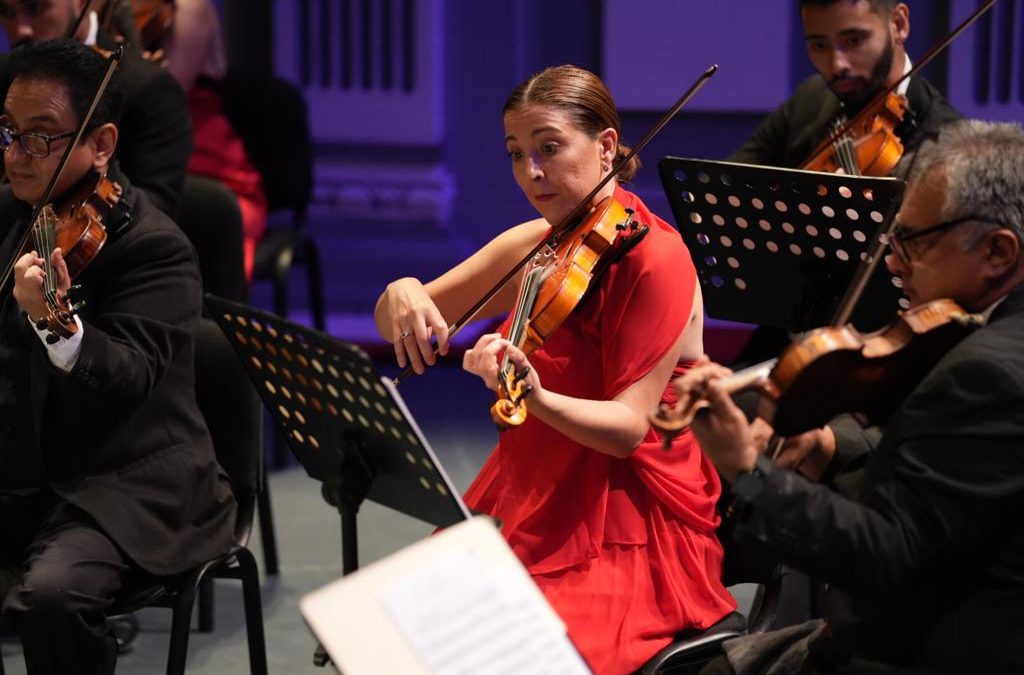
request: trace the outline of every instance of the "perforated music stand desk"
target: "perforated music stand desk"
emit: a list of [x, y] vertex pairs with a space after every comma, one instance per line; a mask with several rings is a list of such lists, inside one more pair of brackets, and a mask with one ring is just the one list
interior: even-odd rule
[[469, 518], [470, 513], [391, 382], [377, 373], [366, 353], [356, 346], [248, 306], [207, 294], [204, 298], [212, 316], [223, 329], [291, 449], [310, 477], [322, 482], [323, 497], [341, 514], [343, 574], [358, 568], [356, 513], [365, 498], [442, 528]]
[[[715, 161], [664, 157], [659, 164], [660, 177], [679, 230], [693, 257], [698, 273], [706, 311], [713, 318], [784, 328], [796, 333], [829, 324], [855, 271], [892, 215], [905, 186], [900, 179], [861, 177]], [[865, 332], [886, 325], [905, 302], [896, 279], [879, 264], [850, 322]]]

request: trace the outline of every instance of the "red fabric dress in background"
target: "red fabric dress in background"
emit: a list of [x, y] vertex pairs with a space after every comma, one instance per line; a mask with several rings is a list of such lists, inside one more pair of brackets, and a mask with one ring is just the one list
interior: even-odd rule
[[[652, 429], [630, 458], [618, 459], [579, 444], [531, 416], [522, 426], [503, 432], [496, 448], [465, 495], [470, 507], [496, 516], [509, 543], [566, 624], [571, 637], [596, 674], [632, 673], [683, 629], [706, 629], [736, 607], [721, 581], [722, 549], [714, 533], [719, 521], [714, 507], [721, 488], [717, 474], [688, 431], [678, 436], [667, 453]], [[614, 198], [637, 213], [634, 219], [651, 227], [645, 238], [600, 280], [599, 287], [530, 358], [546, 389], [582, 399], [609, 400], [646, 375], [674, 343], [689, 318], [696, 279], [695, 268], [676, 230], [652, 214], [634, 194], [618, 188]]]
[[222, 181], [236, 195], [242, 216], [244, 240], [244, 260], [246, 280], [251, 282], [256, 244], [262, 239], [266, 226], [268, 208], [260, 173], [248, 158], [242, 140], [233, 129], [223, 110], [222, 95], [217, 82], [206, 77], [200, 77], [188, 93], [188, 102], [192, 118], [194, 148], [188, 164], [188, 172]]

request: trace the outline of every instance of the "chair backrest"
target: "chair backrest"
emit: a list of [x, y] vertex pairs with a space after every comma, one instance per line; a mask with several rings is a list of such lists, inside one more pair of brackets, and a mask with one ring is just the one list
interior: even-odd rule
[[230, 69], [224, 80], [224, 112], [241, 139], [251, 160], [260, 172], [270, 212], [289, 208], [303, 217], [312, 197], [313, 171], [312, 145], [309, 127], [307, 105], [301, 90], [290, 82], [278, 77], [262, 77]]
[[236, 197], [220, 181], [189, 174], [185, 179], [181, 203], [176, 221], [196, 249], [205, 291], [223, 297], [244, 303], [247, 298], [247, 287], [244, 270], [243, 253], [243, 230], [242, 217]]
[[244, 545], [248, 540], [253, 521], [256, 497], [262, 485], [263, 458], [262, 437], [262, 403], [243, 366], [220, 327], [213, 320], [203, 317], [197, 332], [195, 369], [197, 402], [210, 431], [217, 459], [230, 477], [238, 509], [235, 532], [237, 543]]

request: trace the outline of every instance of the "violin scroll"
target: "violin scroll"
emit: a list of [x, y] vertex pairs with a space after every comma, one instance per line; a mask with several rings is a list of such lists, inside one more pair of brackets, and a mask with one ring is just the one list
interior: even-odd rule
[[526, 367], [518, 371], [511, 367], [500, 369], [498, 380], [498, 399], [491, 407], [492, 418], [500, 430], [504, 430], [514, 426], [519, 426], [526, 420], [527, 412], [525, 400], [533, 391], [533, 387], [525, 381], [530, 369]]
[[658, 431], [662, 438], [662, 447], [666, 452], [670, 448], [674, 438], [686, 428], [690, 426], [699, 411], [707, 407], [708, 403], [702, 398], [700, 392], [693, 392], [688, 401], [682, 401], [673, 406], [661, 402], [657, 407], [648, 417], [651, 426]]
[[61, 294], [54, 303], [47, 301], [48, 313], [47, 317], [36, 322], [37, 330], [49, 332], [45, 339], [48, 344], [54, 344], [62, 339], [68, 339], [78, 332], [78, 324], [73, 318], [84, 303], [73, 301], [70, 295], [73, 289], [80, 289], [80, 286], [74, 286], [65, 294]]
[[[704, 398], [704, 388], [691, 391], [688, 398], [671, 406], [663, 402], [647, 417], [651, 426], [662, 435], [663, 449], [668, 450], [674, 438], [692, 423], [697, 414], [709, 405]], [[748, 389], [758, 389], [770, 396], [772, 392], [771, 375], [778, 360], [772, 359], [734, 373], [717, 381], [729, 394]]]

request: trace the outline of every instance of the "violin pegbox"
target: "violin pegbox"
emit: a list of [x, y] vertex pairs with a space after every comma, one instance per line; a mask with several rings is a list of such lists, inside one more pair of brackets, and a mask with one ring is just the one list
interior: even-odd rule
[[614, 261], [618, 261], [637, 245], [649, 231], [649, 227], [645, 224], [637, 222], [634, 218], [635, 213], [633, 209], [625, 208], [626, 218], [621, 222], [616, 224], [616, 229], [619, 233], [616, 240], [616, 253], [614, 257]]

